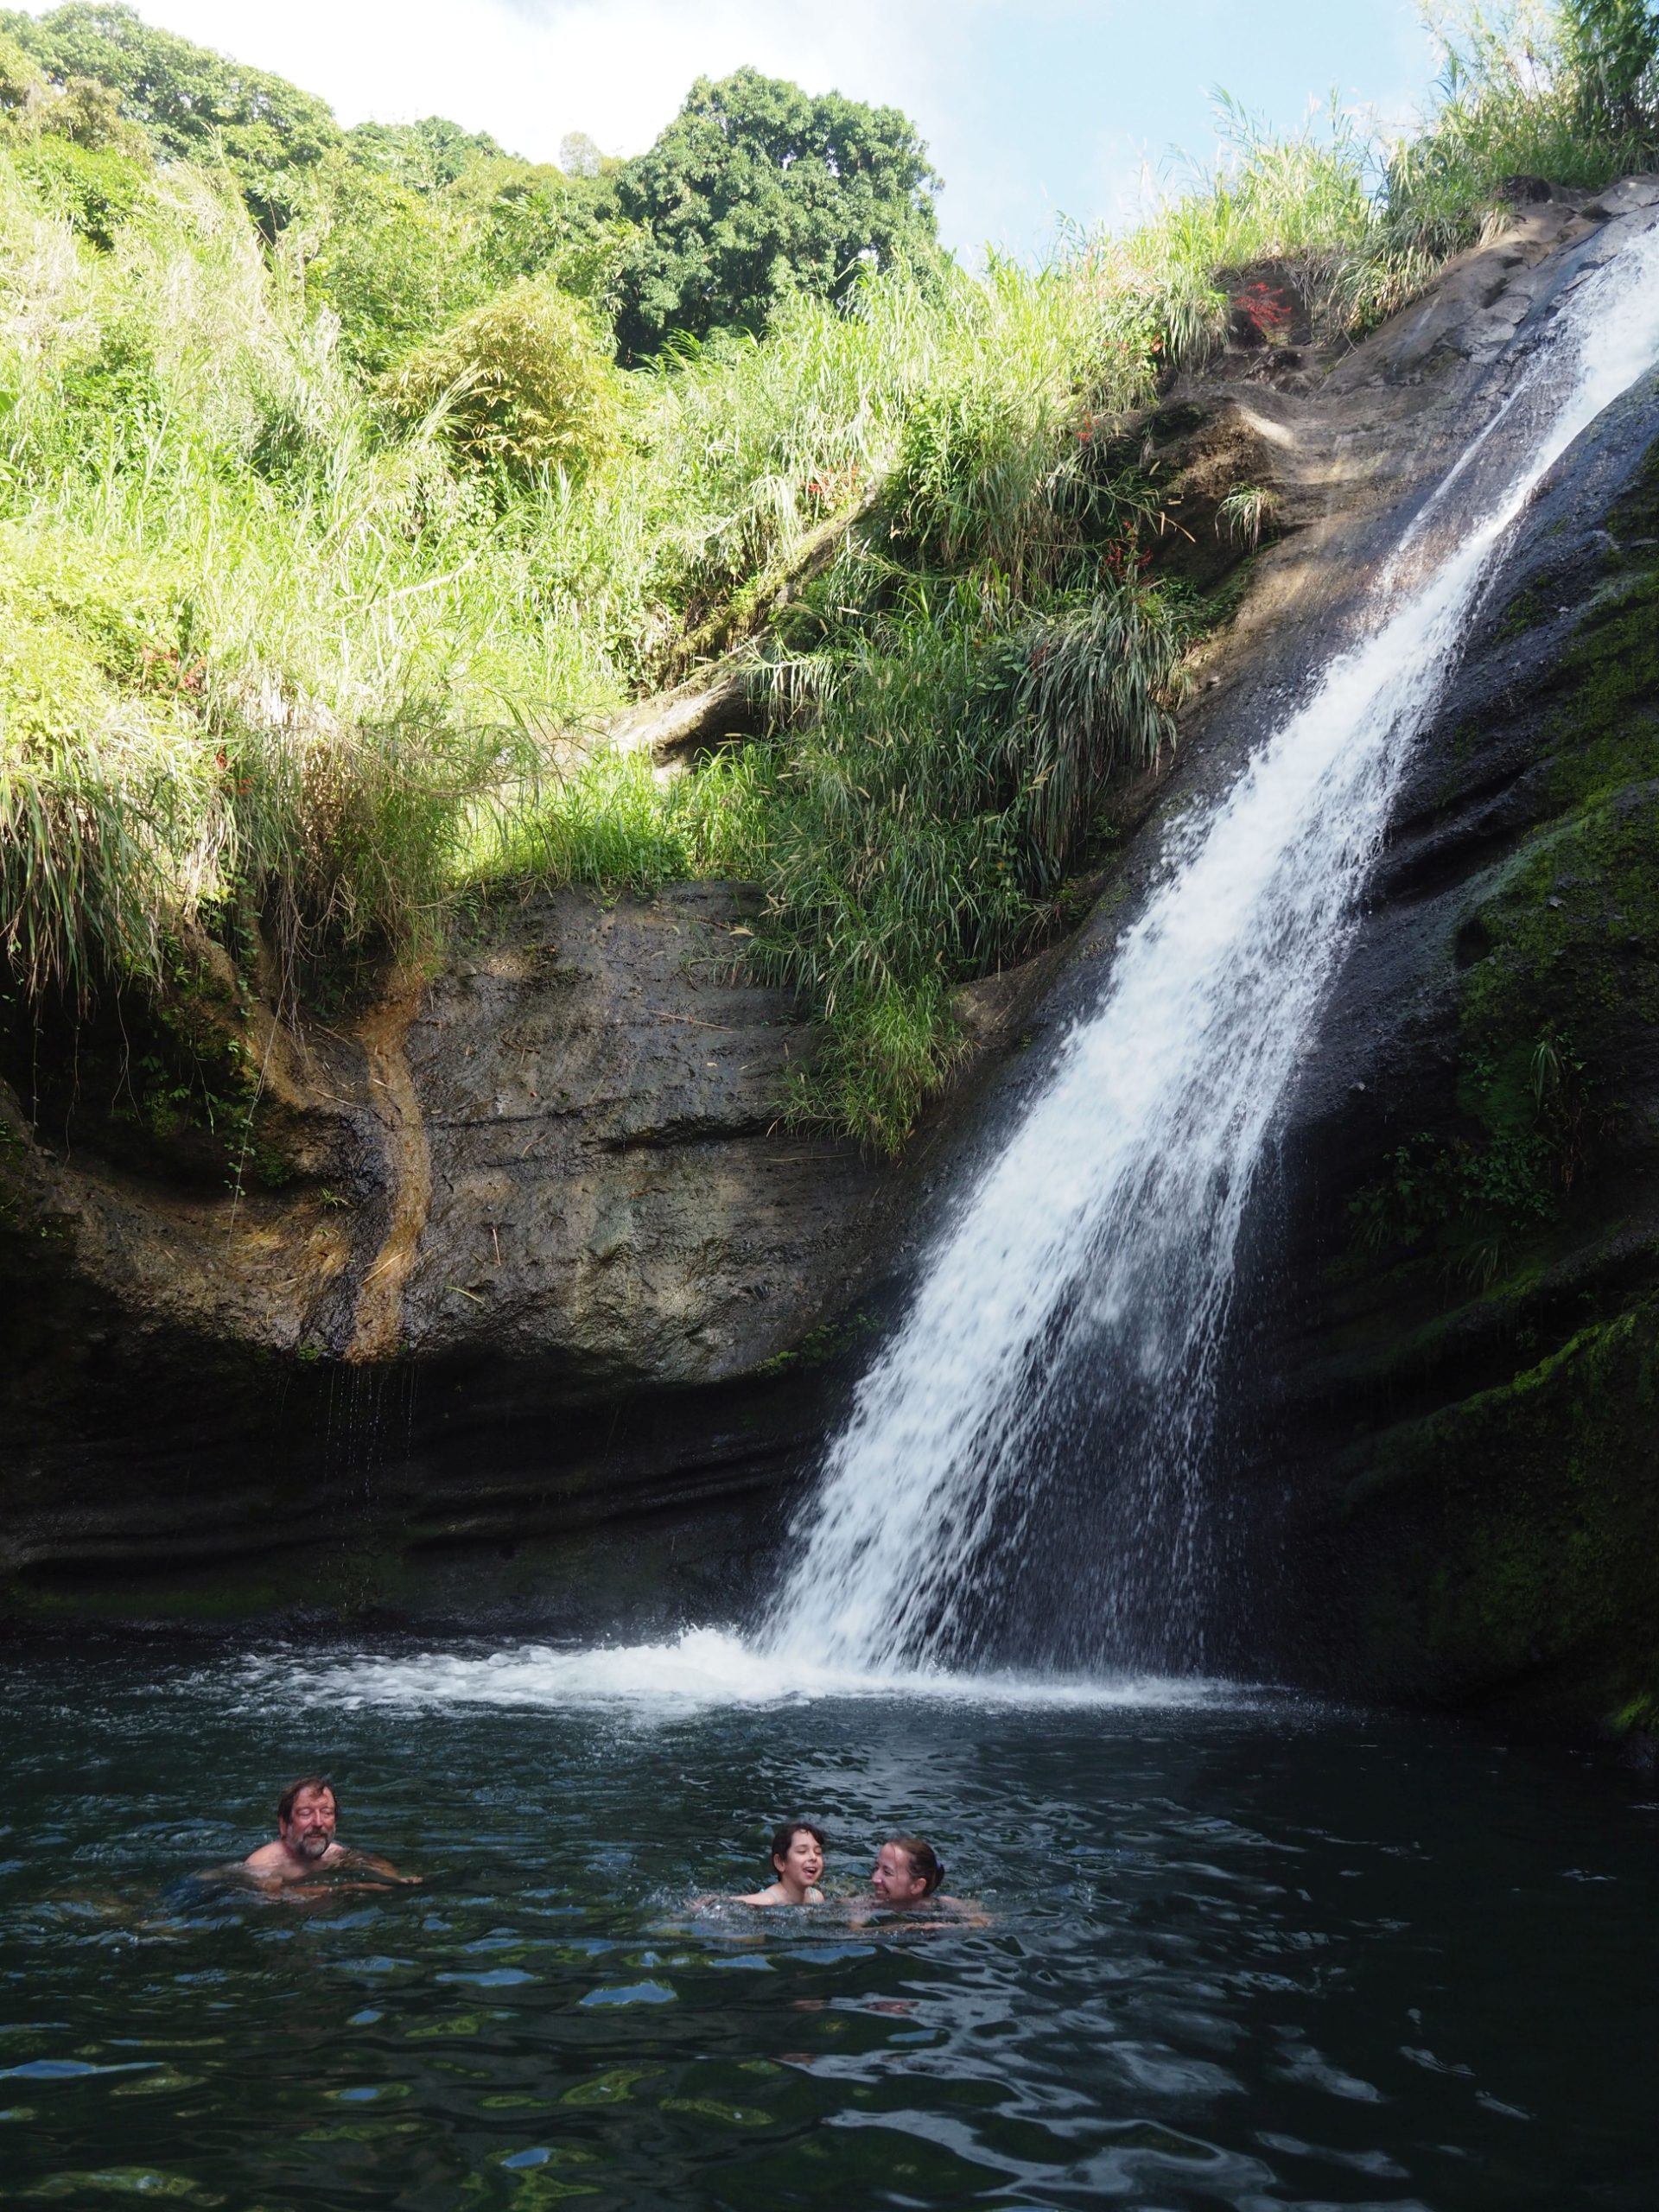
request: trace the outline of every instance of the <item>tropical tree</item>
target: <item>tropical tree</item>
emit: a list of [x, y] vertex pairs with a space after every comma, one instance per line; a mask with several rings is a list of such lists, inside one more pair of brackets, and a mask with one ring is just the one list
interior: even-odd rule
[[31, 55], [10, 35], [0, 31], [0, 112], [9, 118], [15, 118], [48, 95], [46, 76]]
[[405, 188], [424, 192], [435, 191], [452, 183], [477, 161], [501, 159], [505, 151], [488, 133], [469, 132], [448, 119], [434, 116], [407, 124], [360, 124], [346, 132], [346, 142], [353, 160], [389, 176]]
[[340, 134], [327, 102], [267, 72], [257, 70], [144, 22], [133, 9], [115, 0], [72, 0], [38, 19], [16, 10], [0, 15], [0, 32], [15, 40], [59, 88], [87, 79], [111, 89], [126, 121], [142, 125], [161, 156], [226, 160], [239, 180], [253, 209], [270, 228], [281, 226], [295, 213], [298, 177], [340, 142]]
[[648, 356], [677, 334], [701, 338], [722, 327], [759, 333], [779, 301], [796, 290], [838, 300], [865, 264], [926, 259], [937, 251], [932, 188], [938, 184], [913, 124], [897, 109], [872, 107], [833, 92], [813, 99], [795, 85], [745, 68], [718, 82], [699, 79], [677, 116], [648, 153], [623, 167], [616, 181], [620, 213], [640, 227], [639, 243], [621, 275], [618, 337], [625, 355]]
[[474, 162], [452, 182], [442, 196], [474, 236], [493, 288], [537, 273], [551, 273], [564, 288], [590, 298], [603, 298], [626, 230], [617, 220], [615, 188], [603, 175], [568, 175], [556, 167], [507, 157]]

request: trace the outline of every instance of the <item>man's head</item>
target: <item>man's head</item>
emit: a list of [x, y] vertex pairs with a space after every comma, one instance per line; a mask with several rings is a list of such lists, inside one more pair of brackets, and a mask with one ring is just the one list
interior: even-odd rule
[[296, 1856], [309, 1859], [321, 1859], [333, 1843], [339, 1815], [338, 1800], [332, 1784], [321, 1777], [305, 1777], [289, 1784], [277, 1802], [276, 1816], [279, 1837], [287, 1848]]

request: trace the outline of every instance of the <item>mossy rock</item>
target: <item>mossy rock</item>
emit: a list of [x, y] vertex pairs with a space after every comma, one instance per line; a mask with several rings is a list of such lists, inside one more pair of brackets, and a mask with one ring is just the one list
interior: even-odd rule
[[1611, 1321], [1587, 1328], [1535, 1368], [1383, 1439], [1347, 1493], [1349, 1541], [1374, 1561], [1361, 1631], [1366, 1678], [1395, 1693], [1493, 1696], [1542, 1715], [1596, 1713], [1611, 1730], [1639, 1726], [1659, 1699], [1659, 1427], [1656, 1427], [1656, 1384], [1659, 1378], [1659, 1299], [1649, 1299]]
[[[1406, 1135], [1351, 1202], [1351, 1232], [1360, 1256], [1429, 1260], [1454, 1296], [1535, 1278], [1597, 1172], [1647, 1132], [1631, 1128], [1659, 1066], [1659, 565], [1642, 532], [1659, 526], [1659, 488], [1652, 465], [1611, 520], [1631, 539], [1626, 554], [1611, 531], [1606, 575], [1547, 678], [1535, 768], [1539, 819], [1508, 855], [1484, 875], [1464, 913], [1454, 943], [1456, 1032], [1452, 1119]], [[1500, 644], [1538, 612], [1538, 591], [1529, 586], [1512, 599], [1494, 634]], [[1465, 721], [1452, 734], [1449, 748], [1460, 759], [1482, 742], [1479, 727]]]
[[[1659, 468], [1653, 460], [1613, 513], [1569, 639], [1519, 696], [1495, 680], [1472, 720], [1465, 705], [1440, 748], [1472, 788], [1518, 767], [1507, 847], [1468, 881], [1432, 993], [1435, 1009], [1400, 1094], [1408, 1122], [1347, 1205], [1347, 1247], [1326, 1274], [1337, 1320], [1327, 1337], [1347, 1386], [1370, 1395], [1344, 1460], [1343, 1546], [1357, 1595], [1356, 1673], [1380, 1692], [1491, 1703], [1538, 1719], [1646, 1731], [1659, 1711]], [[1527, 584], [1499, 615], [1490, 645], [1494, 666], [1562, 594]]]

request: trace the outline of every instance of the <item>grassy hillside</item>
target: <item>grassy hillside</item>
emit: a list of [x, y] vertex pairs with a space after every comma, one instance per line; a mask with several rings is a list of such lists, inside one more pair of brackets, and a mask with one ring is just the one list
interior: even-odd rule
[[[92, 40], [122, 10], [73, 8], [0, 32], [0, 939], [26, 999], [167, 982], [189, 919], [245, 960], [263, 943], [296, 995], [437, 941], [455, 907], [531, 877], [620, 886], [702, 872], [756, 879], [766, 894], [751, 956], [823, 1020], [824, 1052], [788, 1110], [894, 1147], [954, 1055], [950, 988], [1039, 942], [1101, 842], [1109, 773], [1168, 741], [1185, 635], [1207, 611], [1157, 578], [1146, 489], [1105, 461], [1108, 423], [1224, 339], [1238, 271], [1291, 262], [1329, 331], [1362, 329], [1404, 298], [1486, 219], [1503, 177], [1534, 161], [1593, 183], [1648, 157], [1653, 70], [1604, 82], [1560, 25], [1533, 58], [1480, 32], [1425, 131], [1387, 160], [1344, 124], [1284, 140], [1239, 129], [1230, 161], [1129, 237], [1077, 239], [1040, 271], [998, 264], [976, 277], [924, 251], [821, 298], [803, 285], [773, 302], [764, 333], [732, 327], [621, 368], [611, 334], [620, 270], [638, 244], [613, 174], [576, 149], [569, 174], [519, 162], [452, 124], [340, 134], [320, 102], [205, 56], [225, 121], [211, 144], [190, 138], [158, 88]], [[665, 788], [599, 737], [607, 714], [747, 629], [765, 734]], [[801, 551], [841, 523], [834, 559], [762, 625], [749, 620]]]

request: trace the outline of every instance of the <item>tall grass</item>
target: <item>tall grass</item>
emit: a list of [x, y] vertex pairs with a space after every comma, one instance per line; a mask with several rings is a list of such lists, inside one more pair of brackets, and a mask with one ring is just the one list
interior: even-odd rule
[[[454, 903], [520, 877], [644, 885], [691, 873], [744, 876], [764, 890], [753, 957], [823, 1024], [823, 1053], [791, 1107], [884, 1147], [899, 1142], [957, 1052], [956, 985], [1027, 951], [1055, 925], [1103, 837], [1113, 776], [1169, 741], [1185, 617], [1147, 576], [1154, 512], [1145, 488], [1109, 464], [1110, 423], [1225, 341], [1241, 288], [1265, 270], [1287, 276], [1325, 335], [1361, 330], [1423, 283], [1437, 257], [1476, 232], [1510, 170], [1599, 181], [1637, 153], [1647, 110], [1586, 106], [1583, 56], [1514, 12], [1463, 29], [1437, 115], [1388, 160], [1340, 115], [1281, 138], [1228, 111], [1222, 157], [1126, 235], [1067, 238], [1049, 265], [873, 276], [842, 309], [792, 297], [763, 339], [721, 335], [624, 375], [598, 356], [586, 313], [520, 289], [461, 316], [401, 381], [371, 382], [359, 333], [348, 354], [305, 261], [328, 240], [300, 224], [272, 251], [224, 178], [104, 154], [96, 207], [29, 143], [0, 147], [0, 949], [35, 990], [162, 976], [169, 938], [187, 918], [257, 919], [293, 976], [435, 940]], [[597, 739], [612, 709], [745, 632], [775, 607], [752, 642], [766, 734], [667, 789]]]
[[1363, 331], [1402, 303], [1432, 275], [1433, 263], [1412, 241], [1394, 238], [1381, 220], [1376, 190], [1382, 162], [1380, 149], [1355, 118], [1335, 105], [1292, 134], [1273, 134], [1224, 95], [1217, 104], [1222, 149], [1211, 167], [1189, 167], [1183, 189], [1125, 237], [1097, 239], [1089, 249], [1130, 334], [1136, 315], [1146, 351], [1183, 365], [1221, 343], [1229, 324], [1233, 291], [1247, 273], [1268, 264], [1293, 270], [1313, 321], [1325, 336]]
[[1068, 874], [1104, 826], [1100, 812], [1115, 769], [1147, 765], [1168, 741], [1180, 627], [1157, 594], [1110, 581], [1091, 596], [1052, 596], [1046, 608], [1012, 600], [1005, 582], [980, 575], [932, 587], [918, 578], [804, 687], [801, 664], [779, 670], [780, 702], [805, 725], [745, 756], [743, 772], [766, 779], [747, 857], [767, 894], [753, 951], [760, 970], [798, 989], [825, 1025], [824, 1049], [789, 1102], [795, 1118], [849, 1130], [875, 1148], [895, 1149], [959, 1050], [951, 987], [1023, 954], [1063, 915]]
[[1474, 241], [1503, 213], [1505, 187], [1512, 178], [1541, 178], [1556, 185], [1595, 190], [1624, 174], [1649, 168], [1659, 148], [1659, 86], [1652, 73], [1656, 30], [1645, 0], [1572, 0], [1560, 7], [1538, 0], [1445, 0], [1421, 9], [1441, 48], [1442, 67], [1435, 106], [1422, 128], [1395, 148], [1387, 168], [1383, 230], [1395, 248], [1440, 258]]
[[251, 893], [299, 950], [403, 939], [439, 917], [471, 811], [524, 768], [504, 758], [502, 694], [524, 691], [588, 709], [621, 696], [620, 682], [577, 623], [549, 623], [539, 606], [531, 529], [447, 466], [433, 435], [389, 442], [284, 270], [270, 267], [236, 196], [187, 168], [162, 173], [108, 254], [92, 251], [0, 162], [0, 367], [9, 403], [0, 455], [0, 601], [10, 618], [0, 663], [1, 934], [30, 980], [90, 982], [99, 969], [154, 976], [162, 936], [183, 913]]

